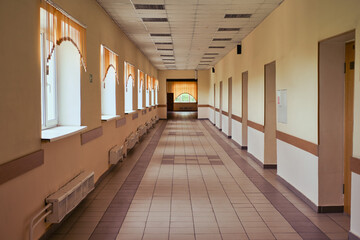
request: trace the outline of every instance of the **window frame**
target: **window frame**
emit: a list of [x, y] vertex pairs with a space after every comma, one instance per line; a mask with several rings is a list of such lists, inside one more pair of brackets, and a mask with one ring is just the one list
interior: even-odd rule
[[53, 54], [52, 61], [54, 61], [55, 68], [54, 69], [55, 87], [54, 85], [55, 95], [55, 118], [53, 119], [49, 119], [48, 116], [48, 110], [47, 112], [49, 102], [47, 92], [46, 90], [48, 77], [47, 71], [48, 71], [46, 47], [45, 40], [46, 42], [46, 37], [45, 33], [40, 33], [41, 58], [41, 104], [42, 130], [52, 128], [58, 126], [59, 118], [58, 113], [58, 109], [57, 76], [57, 65], [56, 56], [57, 58], [56, 47], [54, 50]]
[[[185, 92], [183, 93], [182, 93], [179, 95], [174, 99], [174, 103], [197, 103], [196, 98], [195, 100], [194, 96], [193, 96], [189, 93]], [[189, 100], [188, 102], [178, 101], [175, 100], [177, 99], [181, 96], [183, 95], [185, 94], [189, 95]], [[191, 96], [195, 101], [194, 102], [190, 101], [191, 100]]]

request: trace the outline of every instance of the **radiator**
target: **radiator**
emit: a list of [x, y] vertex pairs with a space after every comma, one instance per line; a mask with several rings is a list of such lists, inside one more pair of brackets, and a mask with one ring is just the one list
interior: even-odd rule
[[137, 130], [139, 138], [139, 139], [146, 134], [147, 130], [147, 129], [145, 125], [140, 125], [142, 126], [139, 126]]
[[110, 149], [109, 154], [109, 164], [114, 164], [114, 165], [118, 163], [118, 162], [123, 160], [124, 151], [124, 147], [123, 145], [121, 146], [117, 145]]
[[52, 213], [46, 217], [46, 221], [52, 223], [58, 223], [80, 203], [94, 188], [94, 172], [83, 172], [69, 182], [57, 191], [46, 198], [46, 202], [52, 204]]
[[126, 152], [125, 156], [127, 156], [127, 153], [135, 146], [138, 141], [138, 134], [136, 131], [135, 133], [131, 133], [126, 139], [125, 143], [126, 149], [125, 154]]
[[149, 130], [152, 126], [151, 122], [149, 121], [148, 121], [144, 124], [146, 125], [146, 129]]

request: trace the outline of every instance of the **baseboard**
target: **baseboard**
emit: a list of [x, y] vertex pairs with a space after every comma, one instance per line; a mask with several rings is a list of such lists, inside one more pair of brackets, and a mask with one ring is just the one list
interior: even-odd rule
[[196, 118], [199, 120], [208, 120], [208, 118]]
[[243, 150], [247, 150], [249, 148], [246, 146], [241, 146], [242, 151]]
[[250, 158], [260, 166], [264, 169], [277, 169], [277, 165], [275, 164], [265, 164], [263, 163], [258, 159], [250, 153], [249, 152], [247, 153]]
[[344, 206], [318, 206], [318, 208], [317, 212], [320, 213], [343, 213], [344, 211]]
[[354, 234], [350, 232], [349, 231], [348, 238], [349, 236], [349, 240], [360, 240], [360, 237], [355, 235], [356, 234]]
[[233, 137], [231, 136], [226, 136], [230, 139]]

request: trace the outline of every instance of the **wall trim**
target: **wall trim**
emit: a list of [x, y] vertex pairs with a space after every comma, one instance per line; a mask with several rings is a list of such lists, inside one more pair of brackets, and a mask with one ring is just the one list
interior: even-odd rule
[[232, 119], [241, 123], [242, 123], [242, 117], [240, 117], [236, 115], [232, 114], [231, 117]]
[[247, 122], [247, 126], [259, 131], [264, 133], [264, 126], [262, 125], [249, 120]]
[[220, 110], [217, 108], [215, 108], [215, 111], [219, 112]]
[[132, 115], [132, 120], [139, 118], [138, 117], [138, 112], [137, 112], [133, 114]]
[[156, 106], [160, 107], [167, 107], [167, 105], [165, 104], [160, 104]]
[[210, 105], [202, 104], [198, 104], [198, 108], [201, 107], [210, 107]]
[[265, 164], [258, 159], [253, 155], [251, 153], [247, 152], [247, 155], [255, 162], [264, 169], [277, 169], [277, 165], [275, 164]]
[[215, 109], [213, 106], [209, 105], [209, 109], [210, 107], [212, 110], [216, 110]]
[[351, 172], [352, 172], [356, 173], [360, 175], [360, 159], [358, 158], [352, 157], [350, 160], [350, 168]]
[[101, 125], [100, 127], [93, 129], [89, 131], [85, 132], [81, 134], [81, 145], [83, 145], [97, 138], [98, 138], [103, 135], [103, 129]]
[[222, 114], [226, 116], [229, 116], [229, 113], [225, 111], [222, 111]]
[[360, 237], [356, 236], [356, 235], [349, 231], [348, 238], [349, 236], [349, 240], [360, 240]]
[[116, 120], [116, 128], [118, 128], [126, 124], [126, 119], [124, 116], [123, 118], [119, 119]]
[[44, 150], [42, 149], [37, 151], [36, 151], [26, 155], [13, 160], [0, 165], [0, 185], [23, 174], [44, 164]]
[[296, 147], [312, 154], [316, 156], [319, 156], [318, 145], [313, 143], [299, 138], [280, 131], [276, 131], [276, 137], [277, 139], [287, 143]]

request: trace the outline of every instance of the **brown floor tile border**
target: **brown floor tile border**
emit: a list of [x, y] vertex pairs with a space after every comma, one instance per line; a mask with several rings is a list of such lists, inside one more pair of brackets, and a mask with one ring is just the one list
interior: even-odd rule
[[313, 143], [299, 138], [280, 131], [276, 131], [276, 138], [282, 141], [301, 149], [312, 154], [316, 156], [319, 156], [318, 149], [318, 145]]
[[249, 120], [247, 122], [248, 127], [250, 127], [264, 133], [264, 126], [262, 125]]
[[349, 240], [360, 240], [360, 237], [355, 235], [356, 234], [354, 234], [350, 232], [349, 233]]
[[81, 145], [83, 145], [97, 138], [98, 138], [103, 135], [103, 131], [102, 126], [97, 128], [96, 128], [89, 131], [85, 132], [81, 134]]
[[0, 185], [25, 173], [44, 164], [44, 150], [42, 149], [29, 154], [28, 154], [24, 156], [8, 162], [0, 165]]
[[264, 169], [277, 169], [277, 164], [265, 164], [258, 159], [253, 155], [251, 153], [247, 152], [247, 155], [255, 162]]
[[326, 234], [319, 229], [314, 223], [299, 210], [278, 190], [259, 173], [246, 161], [224, 140], [218, 137], [218, 136], [210, 126], [205, 123], [205, 121], [201, 121], [202, 124], [212, 137], [223, 149], [234, 162], [245, 174], [260, 191], [270, 202], [289, 223], [294, 229], [302, 238], [306, 240], [315, 239], [319, 240], [322, 239], [329, 239]]
[[240, 117], [234, 114], [232, 114], [231, 118], [234, 120], [239, 122], [242, 123], [242, 117]]
[[350, 168], [351, 172], [353, 172], [359, 174], [360, 174], [360, 159], [358, 158], [352, 157], [350, 161]]
[[[133, 199], [149, 164], [157, 146], [159, 142], [161, 136], [167, 124], [167, 121], [162, 121], [160, 127], [158, 128], [139, 158], [122, 185], [119, 190], [115, 195], [104, 214], [98, 223], [91, 235], [89, 239], [93, 240], [98, 239], [108, 239], [115, 240], [120, 230], [128, 210]], [[103, 229], [110, 229], [113, 231], [110, 233], [105, 233]], [[116, 212], [119, 215], [116, 217], [111, 216], [111, 214]]]
[[116, 128], [118, 128], [126, 124], [126, 119], [124, 116], [123, 118], [119, 119], [116, 120]]

